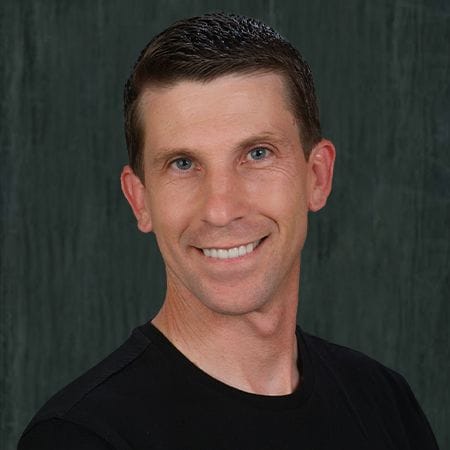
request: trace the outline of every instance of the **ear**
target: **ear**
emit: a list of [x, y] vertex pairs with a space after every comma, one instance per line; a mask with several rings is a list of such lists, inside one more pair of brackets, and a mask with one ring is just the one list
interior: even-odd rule
[[127, 200], [130, 205], [137, 220], [137, 225], [139, 230], [145, 233], [152, 231], [152, 223], [149, 209], [146, 202], [145, 193], [145, 187], [138, 176], [133, 171], [129, 165], [123, 167], [120, 178], [122, 191]]
[[308, 207], [310, 211], [318, 211], [324, 206], [331, 191], [335, 156], [335, 148], [331, 141], [323, 139], [312, 149], [308, 161]]

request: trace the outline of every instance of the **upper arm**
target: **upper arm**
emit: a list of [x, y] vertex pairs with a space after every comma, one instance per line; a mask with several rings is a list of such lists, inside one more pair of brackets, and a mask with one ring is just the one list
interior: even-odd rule
[[399, 410], [404, 426], [404, 428], [410, 441], [411, 449], [425, 450], [437, 450], [438, 446], [437, 442], [429, 422], [409, 384], [403, 376], [395, 372], [390, 371], [395, 377], [398, 390], [398, 404]]
[[74, 423], [59, 419], [50, 419], [37, 424], [25, 433], [21, 438], [18, 445], [18, 450], [58, 450], [62, 449], [69, 450], [114, 450], [114, 448], [98, 435], [91, 431], [81, 426]]

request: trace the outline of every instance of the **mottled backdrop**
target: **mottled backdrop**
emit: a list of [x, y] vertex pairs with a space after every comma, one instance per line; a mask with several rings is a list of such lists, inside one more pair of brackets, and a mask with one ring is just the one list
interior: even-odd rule
[[1, 204], [0, 417], [0, 449], [12, 450], [22, 429], [47, 397], [115, 348], [135, 326], [149, 319], [158, 310], [164, 290], [163, 266], [152, 236], [139, 234], [119, 186], [119, 173], [126, 159], [121, 112], [121, 89], [135, 58], [148, 39], [178, 18], [219, 9], [252, 15], [268, 22], [293, 42], [310, 62], [317, 81], [324, 133], [336, 143], [338, 154], [334, 191], [325, 210], [311, 216], [309, 237], [304, 255], [299, 320], [305, 330], [365, 352], [406, 376], [431, 422], [442, 449], [450, 449], [449, 333], [450, 123], [449, 67], [450, 5], [448, 1], [379, 0], [195, 1], [87, 1], [26, 1], [2, 0], [0, 7], [0, 162]]

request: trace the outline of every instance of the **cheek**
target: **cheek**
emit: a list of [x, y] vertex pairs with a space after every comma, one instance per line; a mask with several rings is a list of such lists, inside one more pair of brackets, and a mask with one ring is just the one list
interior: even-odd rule
[[297, 218], [306, 216], [307, 210], [306, 185], [306, 177], [297, 171], [275, 170], [260, 173], [248, 185], [248, 191], [253, 199], [256, 199], [261, 212], [265, 212], [269, 215], [273, 214], [278, 221], [291, 221]]
[[149, 198], [149, 204], [152, 220], [154, 233], [159, 241], [170, 239], [171, 240], [176, 239], [179, 234], [189, 225], [189, 215], [192, 210], [192, 199], [189, 198], [189, 190], [183, 189], [175, 185], [162, 185], [159, 189], [152, 191]]

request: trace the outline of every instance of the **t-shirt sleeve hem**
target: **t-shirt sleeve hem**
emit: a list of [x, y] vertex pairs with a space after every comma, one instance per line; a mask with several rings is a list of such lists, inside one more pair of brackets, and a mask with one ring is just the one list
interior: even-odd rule
[[102, 437], [93, 431], [81, 425], [65, 419], [57, 418], [50, 418], [46, 420], [40, 421], [26, 431], [22, 436], [18, 444], [17, 450], [54, 450], [63, 448], [66, 450], [115, 450], [116, 448], [109, 443]]

